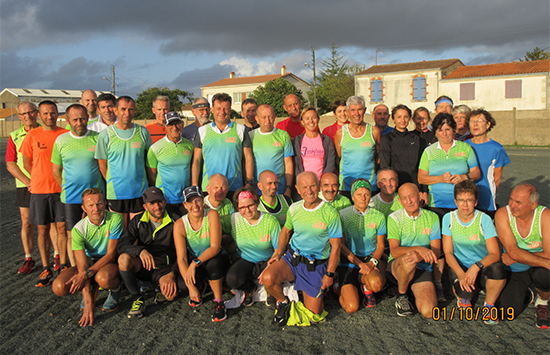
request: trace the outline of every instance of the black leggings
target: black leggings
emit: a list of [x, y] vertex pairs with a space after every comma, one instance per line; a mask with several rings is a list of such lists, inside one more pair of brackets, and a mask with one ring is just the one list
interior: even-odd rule
[[514, 310], [514, 317], [519, 316], [528, 305], [530, 300], [528, 288], [531, 284], [537, 289], [544, 292], [550, 292], [550, 270], [542, 267], [531, 267], [530, 269], [522, 272], [508, 272], [508, 278], [507, 283], [501, 294], [498, 302], [500, 307], [504, 307], [506, 309], [511, 306]]
[[241, 258], [234, 261], [227, 273], [226, 280], [227, 285], [232, 289], [239, 289], [249, 291], [254, 287], [253, 285], [254, 279], [258, 277], [263, 270], [267, 266], [267, 262], [265, 261], [257, 263], [253, 263]]
[[[462, 290], [458, 277], [452, 268], [448, 267], [449, 278], [453, 285], [454, 290], [457, 296], [461, 298], [471, 299], [480, 289], [485, 289], [487, 279], [500, 280], [506, 279], [506, 272], [503, 264], [499, 262], [496, 262], [484, 268], [478, 274], [474, 285], [476, 291], [470, 292]], [[468, 269], [464, 266], [460, 265], [465, 272]]]

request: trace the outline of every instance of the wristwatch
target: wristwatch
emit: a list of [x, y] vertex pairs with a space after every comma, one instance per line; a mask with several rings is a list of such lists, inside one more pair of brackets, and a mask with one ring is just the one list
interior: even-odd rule
[[369, 261], [372, 261], [374, 266], [376, 267], [378, 264], [378, 260], [376, 258], [372, 257], [371, 257]]
[[87, 269], [85, 274], [87, 279], [91, 279], [94, 275], [95, 274], [93, 270]]
[[201, 264], [201, 260], [197, 258], [196, 258], [192, 260], [196, 265], [196, 266], [200, 266]]
[[325, 274], [326, 276], [330, 278], [334, 278], [335, 274], [334, 272], [328, 272], [328, 270]]
[[477, 265], [480, 270], [484, 268], [484, 266], [482, 262], [480, 261], [479, 261], [475, 263], [476, 267]]

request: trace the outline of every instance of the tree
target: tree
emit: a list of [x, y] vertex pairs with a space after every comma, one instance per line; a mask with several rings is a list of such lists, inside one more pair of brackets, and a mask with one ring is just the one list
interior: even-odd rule
[[520, 57], [520, 61], [532, 61], [550, 59], [550, 52], [547, 52], [541, 49], [537, 46], [531, 51], [526, 52], [526, 54], [522, 60]]
[[[345, 100], [350, 96], [355, 95], [355, 88], [354, 77], [355, 73], [364, 70], [364, 65], [355, 65], [349, 66], [346, 61], [342, 62], [344, 58], [336, 45], [332, 41], [331, 58], [322, 62], [323, 68], [319, 76], [319, 82], [316, 89], [317, 103], [319, 113], [323, 114], [330, 111], [334, 101], [339, 100]], [[314, 99], [313, 89], [312, 88], [307, 93], [311, 103]]]
[[285, 97], [289, 94], [294, 94], [298, 96], [302, 103], [305, 101], [302, 92], [294, 85], [282, 77], [266, 82], [265, 86], [260, 86], [255, 89], [250, 96], [257, 101], [258, 105], [267, 104], [273, 106], [276, 116], [279, 117], [286, 116], [287, 114], [283, 107]]
[[153, 87], [143, 91], [139, 94], [136, 103], [136, 107], [135, 120], [153, 120], [155, 117], [152, 111], [152, 103], [155, 98], [160, 95], [169, 97], [171, 110], [180, 111], [183, 104], [183, 100], [187, 99], [191, 103], [193, 99], [189, 92], [178, 89], [170, 89], [166, 87]]

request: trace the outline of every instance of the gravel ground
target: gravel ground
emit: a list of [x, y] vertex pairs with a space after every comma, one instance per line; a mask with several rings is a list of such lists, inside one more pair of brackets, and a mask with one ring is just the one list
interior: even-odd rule
[[[394, 307], [393, 288], [378, 296], [379, 305], [372, 309], [361, 309], [354, 315], [346, 314], [335, 299], [326, 299], [326, 305], [329, 315], [323, 324], [302, 328], [292, 327], [276, 328], [269, 325], [274, 310], [262, 304], [228, 311], [228, 320], [220, 323], [211, 323], [212, 295], [207, 295], [205, 304], [195, 311], [187, 305], [188, 298], [181, 294], [170, 304], [159, 306], [152, 304], [153, 294], [148, 295], [146, 316], [138, 320], [129, 320], [126, 315], [131, 305], [126, 292], [119, 309], [111, 313], [103, 313], [100, 306], [106, 297], [107, 291], [100, 291], [94, 326], [82, 329], [78, 326], [81, 294], [58, 299], [49, 288], [34, 288], [39, 272], [24, 276], [16, 274], [24, 257], [19, 236], [20, 223], [18, 209], [14, 207], [14, 183], [2, 160], [0, 171], [0, 217], [2, 233], [0, 243], [0, 351], [5, 354], [93, 354], [146, 354], [166, 352], [208, 354], [248, 353], [361, 354], [367, 353], [400, 354], [430, 353], [453, 354], [544, 354], [550, 350], [550, 332], [535, 328], [535, 310], [531, 305], [515, 322], [503, 322], [495, 326], [486, 326], [480, 319], [469, 321], [455, 313], [453, 320], [425, 320], [419, 314], [405, 318], [397, 316]], [[504, 179], [498, 200], [501, 205], [506, 203], [512, 186], [519, 181], [528, 180], [541, 190], [542, 204], [549, 206], [549, 149], [507, 149], [512, 162], [504, 171]], [[448, 319], [455, 305], [451, 299], [448, 281], [443, 279], [449, 301], [439, 305], [446, 310]], [[7, 139], [0, 139], [0, 153], [4, 157]], [[482, 306], [483, 295], [476, 305]], [[35, 246], [35, 259], [40, 259]]]

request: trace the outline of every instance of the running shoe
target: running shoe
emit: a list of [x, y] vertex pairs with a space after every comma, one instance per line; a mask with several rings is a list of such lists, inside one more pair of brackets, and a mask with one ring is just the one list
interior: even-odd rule
[[103, 311], [110, 312], [116, 310], [119, 306], [119, 302], [120, 296], [122, 292], [122, 288], [120, 285], [118, 291], [110, 290], [108, 296], [103, 305], [102, 308]]
[[253, 287], [250, 291], [246, 291], [245, 294], [244, 303], [243, 301], [244, 306], [252, 306], [254, 303], [254, 297], [257, 290], [257, 287], [255, 283], [254, 282]]
[[156, 293], [155, 300], [154, 298], [154, 303], [159, 305], [167, 302], [167, 300], [166, 298], [160, 290], [159, 289]]
[[445, 302], [446, 300], [446, 298], [444, 294], [444, 291], [441, 284], [435, 283], [434, 282], [437, 298], [438, 302]]
[[50, 268], [45, 268], [42, 272], [39, 277], [39, 279], [36, 285], [36, 287], [44, 287], [48, 285], [50, 281], [53, 277], [53, 274]]
[[472, 307], [471, 303], [471, 299], [465, 298], [457, 298], [457, 306], [464, 309], [470, 307]]
[[227, 317], [225, 306], [223, 301], [219, 302], [213, 300], [214, 308], [212, 316], [212, 322], [218, 322], [223, 321], [228, 318]]
[[145, 304], [143, 296], [140, 295], [139, 297], [135, 299], [133, 303], [130, 311], [128, 314], [128, 318], [132, 319], [133, 318], [140, 318], [143, 316], [145, 308]]
[[537, 328], [544, 329], [548, 329], [550, 325], [549, 323], [548, 314], [548, 306], [546, 305], [539, 305], [535, 307], [536, 313], [536, 324]]
[[277, 308], [276, 308], [274, 317], [272, 321], [272, 325], [275, 325], [282, 326], [286, 325], [288, 319], [290, 308], [290, 303], [286, 302], [281, 302], [277, 301]]
[[[487, 313], [488, 317], [489, 318], [484, 320], [484, 324], [489, 325], [498, 325], [499, 323], [499, 318], [493, 319], [491, 317], [492, 313], [493, 315], [495, 314], [491, 312], [491, 308], [495, 306], [491, 306], [489, 307], [485, 302], [484, 307], [487, 307], [488, 311]], [[498, 317], [498, 315], [496, 316]]]
[[402, 316], [409, 316], [413, 315], [412, 306], [407, 296], [405, 295], [401, 295], [403, 296], [398, 296], [395, 303], [395, 306], [397, 310], [397, 315]]
[[57, 271], [59, 270], [61, 266], [59, 254], [55, 255], [54, 256], [54, 267], [53, 271]]
[[22, 267], [18, 270], [18, 274], [24, 273], [25, 274], [30, 274], [36, 268], [35, 263], [32, 258], [26, 258]]
[[365, 285], [362, 285], [362, 289], [364, 294], [363, 305], [366, 308], [371, 308], [376, 306], [376, 298], [374, 297], [374, 293], [371, 291], [367, 290]]

